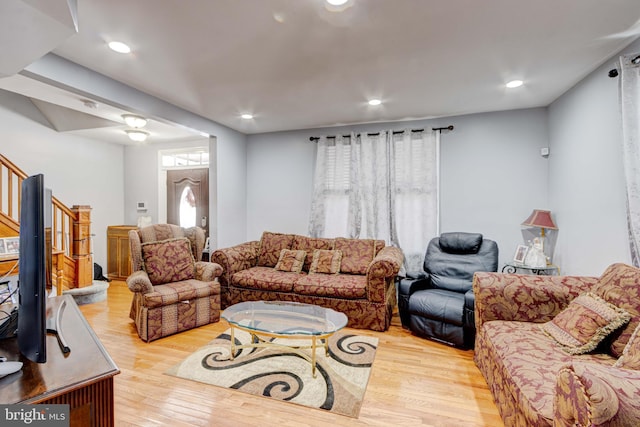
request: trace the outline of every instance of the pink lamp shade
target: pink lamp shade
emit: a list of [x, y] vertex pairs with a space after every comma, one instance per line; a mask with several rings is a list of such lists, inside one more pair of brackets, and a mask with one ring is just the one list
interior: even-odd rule
[[551, 216], [551, 212], [547, 210], [542, 210], [534, 209], [532, 214], [521, 224], [525, 226], [537, 227], [545, 229], [558, 229]]

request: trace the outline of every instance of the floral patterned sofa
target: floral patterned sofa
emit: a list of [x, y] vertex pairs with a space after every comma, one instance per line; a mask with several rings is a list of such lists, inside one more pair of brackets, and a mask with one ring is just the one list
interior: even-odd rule
[[559, 276], [535, 276], [493, 273], [476, 273], [473, 285], [476, 299], [475, 318], [477, 330], [474, 360], [487, 381], [505, 426], [640, 426], [640, 269], [623, 264], [613, 264], [599, 277]]
[[334, 239], [314, 238], [299, 235], [264, 232], [260, 241], [251, 241], [232, 247], [213, 251], [211, 261], [222, 266], [223, 272], [220, 278], [222, 308], [242, 301], [261, 300], [292, 301], [318, 305], [334, 309], [347, 314], [349, 327], [382, 331], [388, 329], [396, 301], [394, 279], [403, 263], [403, 255], [400, 249], [385, 245], [384, 241], [376, 240], [338, 238]]

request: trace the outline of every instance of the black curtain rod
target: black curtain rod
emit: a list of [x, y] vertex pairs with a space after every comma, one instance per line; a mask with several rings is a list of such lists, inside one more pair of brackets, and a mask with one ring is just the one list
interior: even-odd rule
[[[608, 73], [608, 75], [610, 78], [614, 78], [618, 76], [620, 74], [619, 73], [618, 69], [614, 68], [615, 69], [611, 69]], [[630, 61], [634, 64], [640, 64], [640, 55], [639, 55], [634, 58]]]
[[[453, 125], [448, 125], [450, 126], [432, 128], [433, 131], [441, 131], [439, 132], [446, 130], [451, 131], [455, 128], [454, 127]], [[425, 128], [420, 128], [422, 129], [412, 129], [411, 132], [423, 132]], [[310, 137], [309, 140], [313, 142], [318, 140], [321, 138], [317, 137]], [[367, 133], [368, 136], [375, 136], [381, 134], [378, 132], [374, 132], [376, 133]], [[396, 134], [400, 134], [404, 132], [405, 131], [394, 131], [391, 133]], [[344, 135], [342, 136], [346, 138], [352, 136], [350, 135]], [[334, 138], [337, 136], [327, 136], [327, 138]], [[360, 133], [359, 133], [355, 135], [360, 135]]]

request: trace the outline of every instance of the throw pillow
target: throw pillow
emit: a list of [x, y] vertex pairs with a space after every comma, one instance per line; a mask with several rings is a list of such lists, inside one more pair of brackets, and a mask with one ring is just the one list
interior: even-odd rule
[[322, 273], [325, 274], [337, 274], [340, 272], [342, 256], [342, 252], [338, 250], [329, 250], [315, 249], [313, 255], [313, 257], [309, 271], [310, 274]]
[[282, 249], [277, 263], [275, 269], [280, 271], [300, 273], [302, 269], [306, 255], [306, 251], [302, 250], [296, 250]]
[[605, 301], [593, 293], [585, 293], [572, 300], [566, 308], [559, 313], [550, 321], [541, 325], [542, 330], [559, 344], [568, 354], [583, 354], [593, 350], [605, 337], [628, 322], [631, 317], [629, 313]]
[[599, 279], [597, 284], [590, 291], [612, 304], [627, 311], [632, 317], [626, 327], [622, 328], [610, 337], [611, 341], [609, 348], [609, 353], [618, 359], [621, 355], [633, 332], [640, 323], [640, 269], [632, 266], [620, 263], [610, 265]]
[[299, 235], [295, 235], [291, 248], [297, 250], [305, 250], [307, 254], [304, 264], [303, 269], [305, 271], [309, 271], [313, 256], [314, 249], [328, 249], [326, 250], [334, 249], [334, 240], [325, 238], [313, 238]]
[[186, 238], [177, 238], [145, 243], [141, 244], [144, 269], [147, 273], [152, 284], [157, 285], [191, 279], [195, 277], [195, 261], [192, 255], [190, 241]]
[[367, 269], [377, 253], [384, 245], [384, 241], [378, 241], [371, 239], [358, 239], [336, 238], [334, 249], [342, 251], [341, 273], [359, 274], [362, 275], [366, 274]]
[[293, 235], [289, 234], [274, 233], [265, 231], [261, 238], [257, 264], [258, 266], [275, 267], [278, 261], [282, 249], [290, 249], [293, 241]]
[[640, 324], [634, 331], [630, 339], [624, 349], [622, 355], [616, 362], [613, 366], [620, 368], [636, 370], [640, 370]]

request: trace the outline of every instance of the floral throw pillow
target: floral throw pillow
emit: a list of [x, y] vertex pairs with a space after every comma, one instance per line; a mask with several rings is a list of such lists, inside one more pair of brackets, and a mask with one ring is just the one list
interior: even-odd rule
[[325, 274], [337, 274], [340, 272], [342, 256], [342, 252], [339, 250], [327, 250], [315, 249], [313, 255], [311, 265], [309, 271], [310, 274], [320, 273]]
[[282, 249], [279, 258], [275, 267], [275, 269], [280, 271], [300, 273], [302, 270], [306, 256], [306, 251], [302, 250], [296, 250]]
[[142, 245], [142, 256], [145, 270], [147, 273], [152, 284], [157, 285], [191, 279], [195, 277], [195, 261], [192, 255], [190, 241], [186, 238], [177, 238], [160, 241], [144, 243]]
[[293, 241], [293, 235], [289, 234], [275, 233], [264, 231], [261, 239], [257, 264], [258, 266], [275, 267], [282, 249], [290, 249]]
[[634, 331], [632, 335], [624, 349], [622, 356], [618, 359], [614, 365], [616, 367], [635, 370], [640, 370], [640, 324]]
[[605, 337], [628, 322], [631, 317], [628, 312], [609, 303], [592, 293], [586, 293], [577, 297], [562, 311], [555, 316], [553, 320], [541, 325], [541, 329], [561, 346], [563, 350], [570, 354], [583, 354], [593, 350]]

